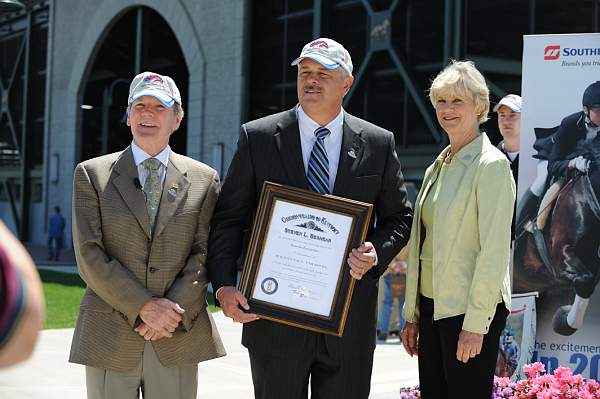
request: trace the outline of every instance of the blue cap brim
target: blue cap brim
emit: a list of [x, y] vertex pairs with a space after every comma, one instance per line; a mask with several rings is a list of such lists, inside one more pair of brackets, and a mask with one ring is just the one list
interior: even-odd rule
[[317, 54], [307, 54], [307, 55], [299, 57], [292, 62], [291, 65], [294, 66], [300, 63], [304, 58], [309, 58], [317, 62], [323, 66], [328, 69], [334, 69], [342, 67], [339, 63], [335, 62], [328, 58], [324, 56]]
[[147, 89], [140, 92], [136, 94], [129, 99], [129, 104], [131, 104], [138, 99], [143, 96], [151, 96], [157, 99], [164, 105], [167, 107], [172, 107], [175, 102], [173, 98], [166, 94], [162, 92], [157, 90]]

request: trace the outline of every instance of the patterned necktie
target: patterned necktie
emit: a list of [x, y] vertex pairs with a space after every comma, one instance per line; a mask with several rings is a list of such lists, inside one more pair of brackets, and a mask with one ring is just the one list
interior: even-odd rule
[[322, 194], [330, 194], [329, 183], [329, 162], [326, 150], [325, 151], [324, 140], [330, 133], [329, 128], [321, 127], [315, 130], [315, 135], [317, 139], [315, 142], [311, 152], [308, 164], [307, 178], [311, 189], [316, 192]]
[[144, 166], [148, 171], [148, 175], [145, 181], [143, 189], [146, 195], [146, 204], [152, 230], [153, 230], [162, 192], [162, 187], [160, 173], [160, 168], [161, 162], [155, 158], [149, 158], [142, 162]]

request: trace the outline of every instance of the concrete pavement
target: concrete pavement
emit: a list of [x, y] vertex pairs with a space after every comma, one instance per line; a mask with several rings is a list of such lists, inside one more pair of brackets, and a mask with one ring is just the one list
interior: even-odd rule
[[[78, 399], [85, 398], [85, 387], [84, 366], [67, 363], [73, 329], [43, 330], [42, 331], [37, 347], [32, 358], [21, 366], [0, 370], [0, 399], [30, 399], [34, 398], [55, 399]], [[222, 358], [199, 364], [199, 379], [198, 398], [207, 399], [252, 399], [253, 395], [250, 369], [247, 351], [240, 343], [241, 337], [241, 325], [233, 322], [220, 312], [213, 314], [228, 354]], [[382, 344], [376, 347], [370, 399], [395, 399], [399, 397], [398, 391], [401, 386], [410, 386], [417, 383], [418, 378], [416, 357], [412, 359], [404, 352], [397, 340]]]

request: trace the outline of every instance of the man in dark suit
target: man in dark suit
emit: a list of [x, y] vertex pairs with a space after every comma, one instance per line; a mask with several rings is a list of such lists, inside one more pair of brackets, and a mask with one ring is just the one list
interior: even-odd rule
[[[320, 38], [307, 44], [292, 65], [298, 65], [297, 89], [299, 104], [293, 109], [243, 124], [237, 149], [217, 203], [211, 225], [208, 261], [209, 276], [224, 314], [236, 321], [244, 323], [242, 342], [249, 351], [256, 398], [307, 398], [309, 376], [314, 398], [367, 398], [369, 394], [376, 326], [377, 281], [393, 258], [408, 241], [412, 212], [408, 202], [392, 133], [349, 114], [342, 109], [342, 101], [353, 82], [351, 57], [342, 45], [330, 39]], [[245, 235], [249, 233], [263, 183], [267, 180], [278, 183], [374, 204], [375, 217], [371, 220], [366, 242], [351, 251], [348, 258], [349, 272], [358, 281], [354, 290], [343, 337], [339, 338], [265, 320], [257, 320], [257, 316], [243, 310], [249, 310], [246, 298], [235, 288], [238, 258], [242, 252]]]

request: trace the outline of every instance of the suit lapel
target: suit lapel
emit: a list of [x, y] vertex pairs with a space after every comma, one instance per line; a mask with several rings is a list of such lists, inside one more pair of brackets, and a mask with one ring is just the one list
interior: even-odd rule
[[277, 126], [278, 130], [274, 136], [281, 158], [281, 162], [289, 179], [289, 184], [298, 188], [308, 189], [308, 182], [306, 176], [302, 154], [302, 149], [299, 128], [296, 113], [296, 106], [293, 109], [289, 110], [279, 122]]
[[144, 194], [142, 189], [136, 187], [135, 179], [138, 179], [138, 172], [133, 157], [132, 149], [128, 147], [117, 160], [113, 170], [119, 175], [114, 178], [113, 183], [123, 199], [126, 205], [137, 220], [140, 226], [147, 236], [151, 239], [151, 232], [149, 219], [146, 206]]
[[346, 113], [344, 113], [343, 135], [338, 167], [334, 185], [333, 194], [339, 196], [348, 196], [348, 190], [351, 189], [351, 179], [360, 163], [364, 153], [365, 147], [364, 145], [365, 141], [361, 134], [361, 129], [354, 124], [351, 116]]
[[190, 183], [186, 176], [187, 169], [181, 160], [179, 155], [171, 151], [169, 157], [169, 163], [165, 180], [158, 213], [155, 224], [154, 238], [158, 237], [164, 229], [186, 195], [190, 185]]

